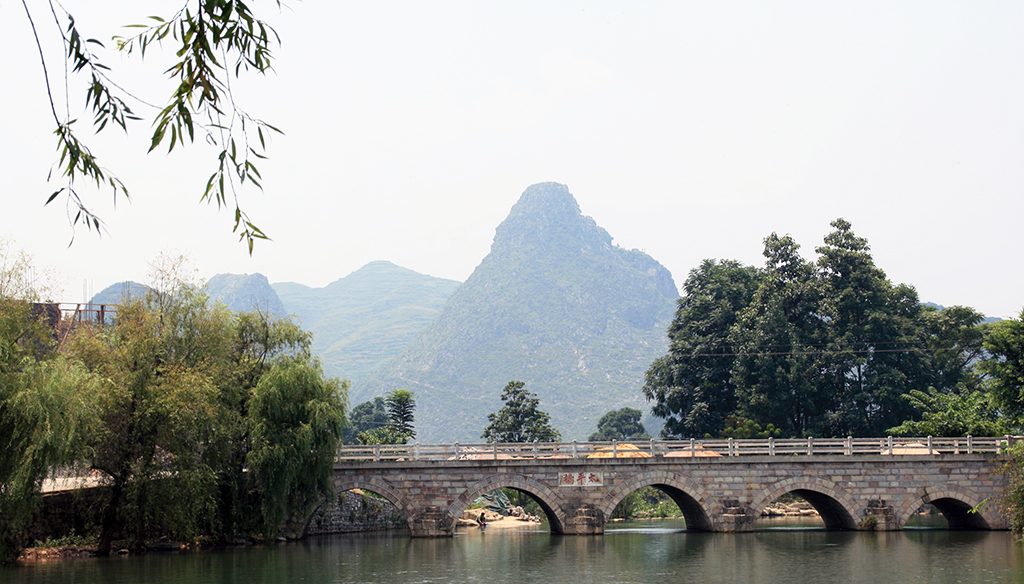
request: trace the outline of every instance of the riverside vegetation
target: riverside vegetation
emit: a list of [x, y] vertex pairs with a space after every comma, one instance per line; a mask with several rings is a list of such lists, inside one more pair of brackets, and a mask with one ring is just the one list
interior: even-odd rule
[[0, 271], [0, 560], [11, 561], [26, 542], [26, 530], [41, 499], [40, 484], [52, 474], [91, 479], [108, 491], [96, 512], [96, 553], [109, 555], [114, 545], [143, 550], [151, 540], [165, 536], [176, 541], [195, 541], [200, 536], [211, 543], [229, 543], [245, 537], [271, 538], [292, 532], [291, 520], [303, 517], [330, 492], [329, 474], [344, 423], [346, 384], [325, 377], [310, 350], [310, 336], [288, 320], [270, 320], [258, 313], [233, 313], [208, 301], [201, 289], [169, 274], [145, 298], [122, 303], [112, 326], [79, 326], [58, 332], [30, 302], [42, 294], [32, 287], [27, 258], [4, 250]]

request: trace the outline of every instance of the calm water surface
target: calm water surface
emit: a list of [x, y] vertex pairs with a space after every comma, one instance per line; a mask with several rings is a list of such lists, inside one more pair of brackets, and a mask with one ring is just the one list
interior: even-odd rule
[[286, 545], [189, 554], [155, 554], [139, 557], [73, 560], [0, 570], [0, 582], [35, 584], [230, 584], [441, 583], [458, 582], [496, 584], [631, 583], [845, 583], [885, 584], [1008, 583], [1024, 582], [1024, 550], [1007, 532], [953, 532], [923, 529], [889, 533], [848, 533], [806, 529], [807, 523], [772, 523], [780, 528], [745, 534], [683, 533], [679, 521], [612, 524], [604, 537], [557, 537], [537, 528], [461, 532], [452, 539], [411, 539], [404, 535], [354, 535], [323, 537]]

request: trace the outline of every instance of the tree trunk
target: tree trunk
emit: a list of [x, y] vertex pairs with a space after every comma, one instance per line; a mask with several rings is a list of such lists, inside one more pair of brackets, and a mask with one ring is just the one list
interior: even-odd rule
[[114, 483], [111, 490], [111, 496], [103, 515], [97, 551], [97, 556], [109, 556], [116, 527], [118, 511], [124, 494], [124, 487], [123, 482], [119, 479], [115, 479]]
[[[146, 532], [146, 519], [148, 482], [142, 480], [138, 486], [137, 498], [133, 505], [136, 509], [134, 531], [130, 547], [133, 552], [140, 552], [145, 550]], [[146, 476], [152, 476], [148, 472]]]

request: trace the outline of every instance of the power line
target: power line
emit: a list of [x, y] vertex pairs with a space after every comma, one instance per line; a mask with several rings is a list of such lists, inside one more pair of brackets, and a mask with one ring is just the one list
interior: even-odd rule
[[786, 351], [714, 352], [699, 352], [673, 353], [672, 357], [678, 358], [695, 357], [728, 357], [751, 356], [798, 356], [821, 355], [864, 354], [889, 353], [932, 353], [960, 349], [960, 347], [942, 347], [938, 348], [905, 347], [901, 348], [838, 349], [834, 350], [808, 350]]

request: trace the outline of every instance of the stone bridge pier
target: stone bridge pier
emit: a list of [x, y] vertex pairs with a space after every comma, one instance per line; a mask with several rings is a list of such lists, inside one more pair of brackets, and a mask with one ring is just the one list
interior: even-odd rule
[[763, 508], [787, 492], [801, 496], [818, 511], [827, 529], [900, 530], [923, 503], [934, 504], [948, 520], [950, 528], [1007, 529], [1000, 502], [1005, 484], [1001, 456], [990, 454], [924, 456], [756, 456], [680, 459], [657, 458], [389, 461], [341, 461], [334, 467], [334, 484], [339, 491], [362, 489], [378, 494], [393, 503], [402, 514], [413, 537], [451, 536], [458, 517], [481, 495], [500, 488], [512, 488], [530, 495], [542, 508], [553, 533], [585, 535], [601, 534], [615, 507], [634, 490], [649, 486], [662, 490], [680, 507], [689, 530], [728, 532], [752, 530]]

